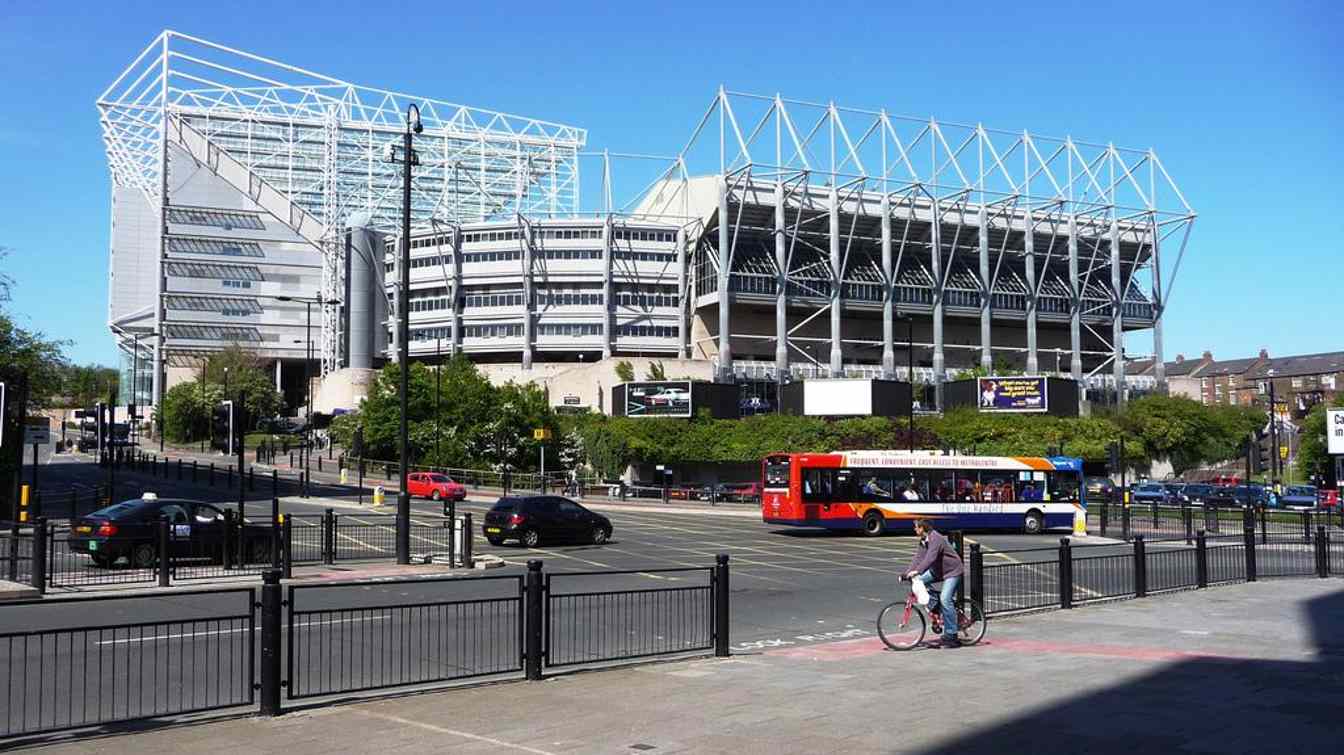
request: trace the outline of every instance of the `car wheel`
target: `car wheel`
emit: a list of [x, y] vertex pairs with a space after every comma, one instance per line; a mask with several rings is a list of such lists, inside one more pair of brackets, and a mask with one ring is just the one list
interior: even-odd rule
[[1033, 510], [1028, 512], [1024, 520], [1024, 533], [1031, 535], [1041, 534], [1044, 529], [1044, 520], [1042, 515], [1039, 511]]
[[863, 520], [863, 531], [866, 536], [872, 537], [876, 537], [884, 534], [886, 526], [884, 516], [879, 512], [871, 509], [865, 516]]
[[155, 566], [157, 562], [157, 554], [154, 546], [147, 543], [143, 543], [134, 547], [131, 554], [131, 560], [133, 565], [138, 568], [151, 568]]
[[609, 533], [604, 527], [599, 526], [594, 528], [591, 537], [591, 542], [596, 545], [602, 545], [609, 539]]
[[541, 539], [538, 531], [534, 529], [528, 529], [522, 533], [520, 540], [523, 546], [529, 548], [534, 548], [539, 545]]
[[432, 501], [439, 502], [441, 499], [441, 495], [440, 491], [436, 489], [432, 493], [430, 497]]

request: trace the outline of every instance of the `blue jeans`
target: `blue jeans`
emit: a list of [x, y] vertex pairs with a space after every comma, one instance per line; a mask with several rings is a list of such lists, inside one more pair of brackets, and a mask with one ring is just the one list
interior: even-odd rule
[[[952, 638], [957, 634], [958, 626], [955, 605], [955, 598], [956, 590], [961, 580], [961, 575], [944, 578], [941, 589], [937, 595], [930, 590], [930, 601], [928, 609], [931, 613], [941, 609], [943, 624], [943, 638]], [[931, 586], [935, 580], [930, 569], [920, 574], [917, 578], [923, 581], [926, 587]]]

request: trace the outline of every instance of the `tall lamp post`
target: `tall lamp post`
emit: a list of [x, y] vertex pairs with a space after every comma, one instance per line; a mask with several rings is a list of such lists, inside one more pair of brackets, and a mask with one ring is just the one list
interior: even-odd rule
[[440, 440], [440, 419], [441, 377], [442, 364], [441, 357], [441, 339], [436, 332], [436, 355], [437, 363], [435, 371], [436, 380], [435, 381], [436, 388], [435, 395], [435, 462], [439, 462]]
[[408, 424], [409, 334], [410, 256], [411, 189], [413, 166], [419, 162], [412, 148], [413, 136], [423, 131], [419, 108], [414, 104], [408, 105], [401, 160], [397, 159], [393, 145], [388, 144], [385, 155], [390, 162], [400, 162], [402, 166], [403, 190], [401, 245], [399, 258], [400, 286], [398, 301], [398, 348], [400, 419], [398, 446], [399, 483], [396, 526], [396, 559], [398, 564], [409, 564], [409, 531], [410, 501], [407, 489], [407, 468], [409, 460]]

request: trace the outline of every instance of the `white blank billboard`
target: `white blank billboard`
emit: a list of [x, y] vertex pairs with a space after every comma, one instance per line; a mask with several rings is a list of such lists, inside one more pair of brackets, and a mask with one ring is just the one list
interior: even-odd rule
[[873, 393], [871, 380], [865, 379], [829, 379], [804, 381], [804, 414], [808, 416], [872, 416], [872, 403]]

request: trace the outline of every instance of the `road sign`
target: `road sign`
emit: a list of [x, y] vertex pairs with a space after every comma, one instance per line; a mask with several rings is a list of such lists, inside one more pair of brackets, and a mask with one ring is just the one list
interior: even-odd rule
[[1287, 446], [1280, 446], [1279, 450], [1281, 459], [1287, 459], [1289, 450]]
[[551, 439], [552, 434], [549, 428], [536, 428], [534, 431], [534, 440], [543, 441]]
[[24, 428], [24, 445], [42, 444], [51, 444], [50, 431], [50, 423], [46, 416], [26, 417]]
[[1344, 409], [1329, 409], [1327, 413], [1326, 421], [1327, 449], [1328, 453], [1334, 455], [1344, 455]]

